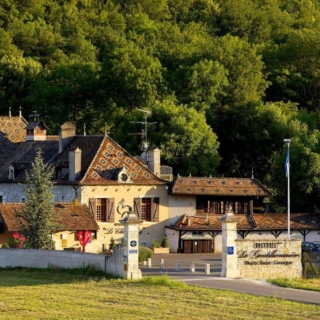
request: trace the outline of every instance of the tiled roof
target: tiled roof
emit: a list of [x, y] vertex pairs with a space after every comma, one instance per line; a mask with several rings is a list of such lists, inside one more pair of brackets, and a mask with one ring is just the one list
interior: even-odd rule
[[167, 182], [159, 178], [143, 165], [143, 162], [136, 159], [109, 137], [105, 137], [98, 152], [95, 156], [90, 167], [81, 182], [83, 184], [101, 184], [105, 183], [112, 184], [119, 184], [116, 180], [116, 173], [117, 169], [125, 167], [130, 176], [132, 183], [141, 184], [164, 184]]
[[254, 179], [237, 178], [233, 178], [193, 177], [184, 177], [178, 176], [174, 182], [171, 191], [171, 195], [200, 195], [223, 196], [259, 196], [268, 197], [272, 196], [271, 192], [270, 192], [261, 184], [256, 180]]
[[[55, 205], [55, 210], [59, 213], [61, 229], [57, 231], [65, 231], [88, 230], [98, 230], [99, 228], [97, 223], [91, 213], [89, 209], [85, 204], [81, 204], [75, 205], [72, 203], [59, 203]], [[20, 222], [18, 217], [16, 217], [16, 212], [19, 212], [26, 205], [21, 203], [0, 203], [0, 214], [9, 232], [19, 231], [20, 227]]]
[[[269, 214], [263, 213], [261, 214], [256, 214], [252, 215], [244, 214], [237, 214], [233, 215], [238, 219], [237, 226], [237, 230], [258, 230], [262, 231], [269, 230], [287, 230], [287, 214]], [[179, 219], [172, 228], [182, 230], [221, 230], [222, 225], [219, 219], [224, 216], [215, 214], [216, 215], [208, 215], [208, 220], [205, 215], [188, 216], [184, 216]], [[320, 230], [320, 214], [310, 213], [291, 213], [290, 218], [290, 230], [297, 230], [304, 229], [313, 230]]]
[[[15, 179], [19, 181], [23, 179], [25, 170], [26, 169], [31, 167], [31, 162], [33, 162], [37, 152], [39, 148], [43, 151], [43, 158], [46, 163], [51, 161], [54, 156], [58, 153], [58, 139], [56, 136], [56, 139], [47, 141], [34, 141], [22, 142], [14, 144], [10, 150], [5, 150], [7, 156], [0, 158], [0, 181], [5, 183], [8, 179], [9, 166], [12, 164], [15, 168]], [[1, 149], [1, 140], [0, 142], [0, 149], [4, 152], [4, 148]], [[22, 169], [19, 172], [19, 168]]]

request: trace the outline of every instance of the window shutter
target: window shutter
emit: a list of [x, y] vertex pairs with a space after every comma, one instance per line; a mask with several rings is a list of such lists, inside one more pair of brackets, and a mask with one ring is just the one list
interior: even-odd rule
[[139, 198], [134, 198], [134, 213], [138, 216], [136, 217], [140, 218], [141, 212], [141, 199]]
[[96, 219], [96, 199], [94, 198], [90, 198], [89, 201], [89, 209], [91, 212], [94, 218]]
[[114, 202], [114, 198], [111, 198], [107, 199], [107, 222], [114, 222], [115, 218], [115, 213]]
[[152, 220], [154, 222], [159, 222], [159, 197], [155, 197], [154, 199], [153, 197], [152, 208], [151, 207]]

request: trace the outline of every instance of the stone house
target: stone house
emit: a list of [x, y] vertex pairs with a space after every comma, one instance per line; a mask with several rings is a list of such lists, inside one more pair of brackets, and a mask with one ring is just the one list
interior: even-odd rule
[[[0, 117], [0, 203], [6, 204], [26, 202], [23, 186], [23, 182], [25, 170], [30, 168], [39, 147], [43, 152], [44, 163], [51, 163], [55, 167], [54, 186], [53, 192], [56, 202], [70, 203], [76, 200], [81, 204], [86, 205], [97, 223], [99, 228], [93, 232], [87, 247], [88, 252], [98, 253], [107, 249], [112, 237], [119, 243], [123, 236], [123, 226], [119, 223], [130, 206], [143, 222], [140, 227], [140, 240], [142, 244], [151, 246], [153, 238], [162, 239], [164, 235], [164, 227], [168, 222], [168, 182], [160, 177], [160, 150], [156, 148], [149, 148], [146, 152], [147, 163], [141, 159], [132, 156], [107, 135], [76, 135], [76, 128], [71, 122], [61, 125], [58, 136], [50, 136], [46, 135], [47, 127], [36, 112], [31, 115], [29, 122], [22, 118], [21, 109], [18, 116], [12, 116], [10, 111], [8, 116]], [[56, 238], [56, 248], [70, 249], [79, 246], [74, 230], [70, 230], [65, 239]]]

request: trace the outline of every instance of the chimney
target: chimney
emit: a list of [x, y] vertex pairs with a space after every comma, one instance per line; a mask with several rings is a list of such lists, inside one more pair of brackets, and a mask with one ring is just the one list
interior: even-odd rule
[[81, 157], [82, 151], [78, 148], [74, 148], [69, 151], [69, 181], [73, 181], [77, 180], [80, 176], [81, 172]]
[[45, 141], [46, 139], [46, 130], [49, 129], [44, 123], [42, 120], [39, 120], [41, 114], [37, 114], [37, 111], [32, 111], [34, 112], [30, 115], [29, 116], [30, 120], [26, 128], [26, 140], [29, 141]]
[[160, 176], [160, 153], [161, 153], [160, 149], [156, 148], [148, 148], [147, 153], [147, 159], [148, 167], [155, 175]]
[[70, 142], [75, 135], [76, 129], [75, 124], [74, 126], [71, 122], [67, 122], [60, 126], [59, 131], [59, 153], [61, 153], [64, 149]]

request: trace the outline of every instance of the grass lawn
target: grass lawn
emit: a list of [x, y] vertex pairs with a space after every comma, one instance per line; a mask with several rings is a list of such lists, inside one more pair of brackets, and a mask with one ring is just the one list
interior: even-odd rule
[[138, 281], [131, 281], [116, 279], [107, 279], [97, 275], [92, 275], [55, 269], [50, 270], [20, 269], [0, 269], [0, 319], [149, 319], [281, 319], [319, 319], [320, 313], [320, 306], [311, 305], [272, 298], [258, 297], [230, 292], [189, 286], [183, 283], [164, 277], [146, 277]]
[[307, 290], [316, 291], [320, 291], [320, 278], [302, 279], [292, 279], [283, 278], [279, 279], [269, 279], [268, 282], [284, 287], [288, 287], [293, 288]]

